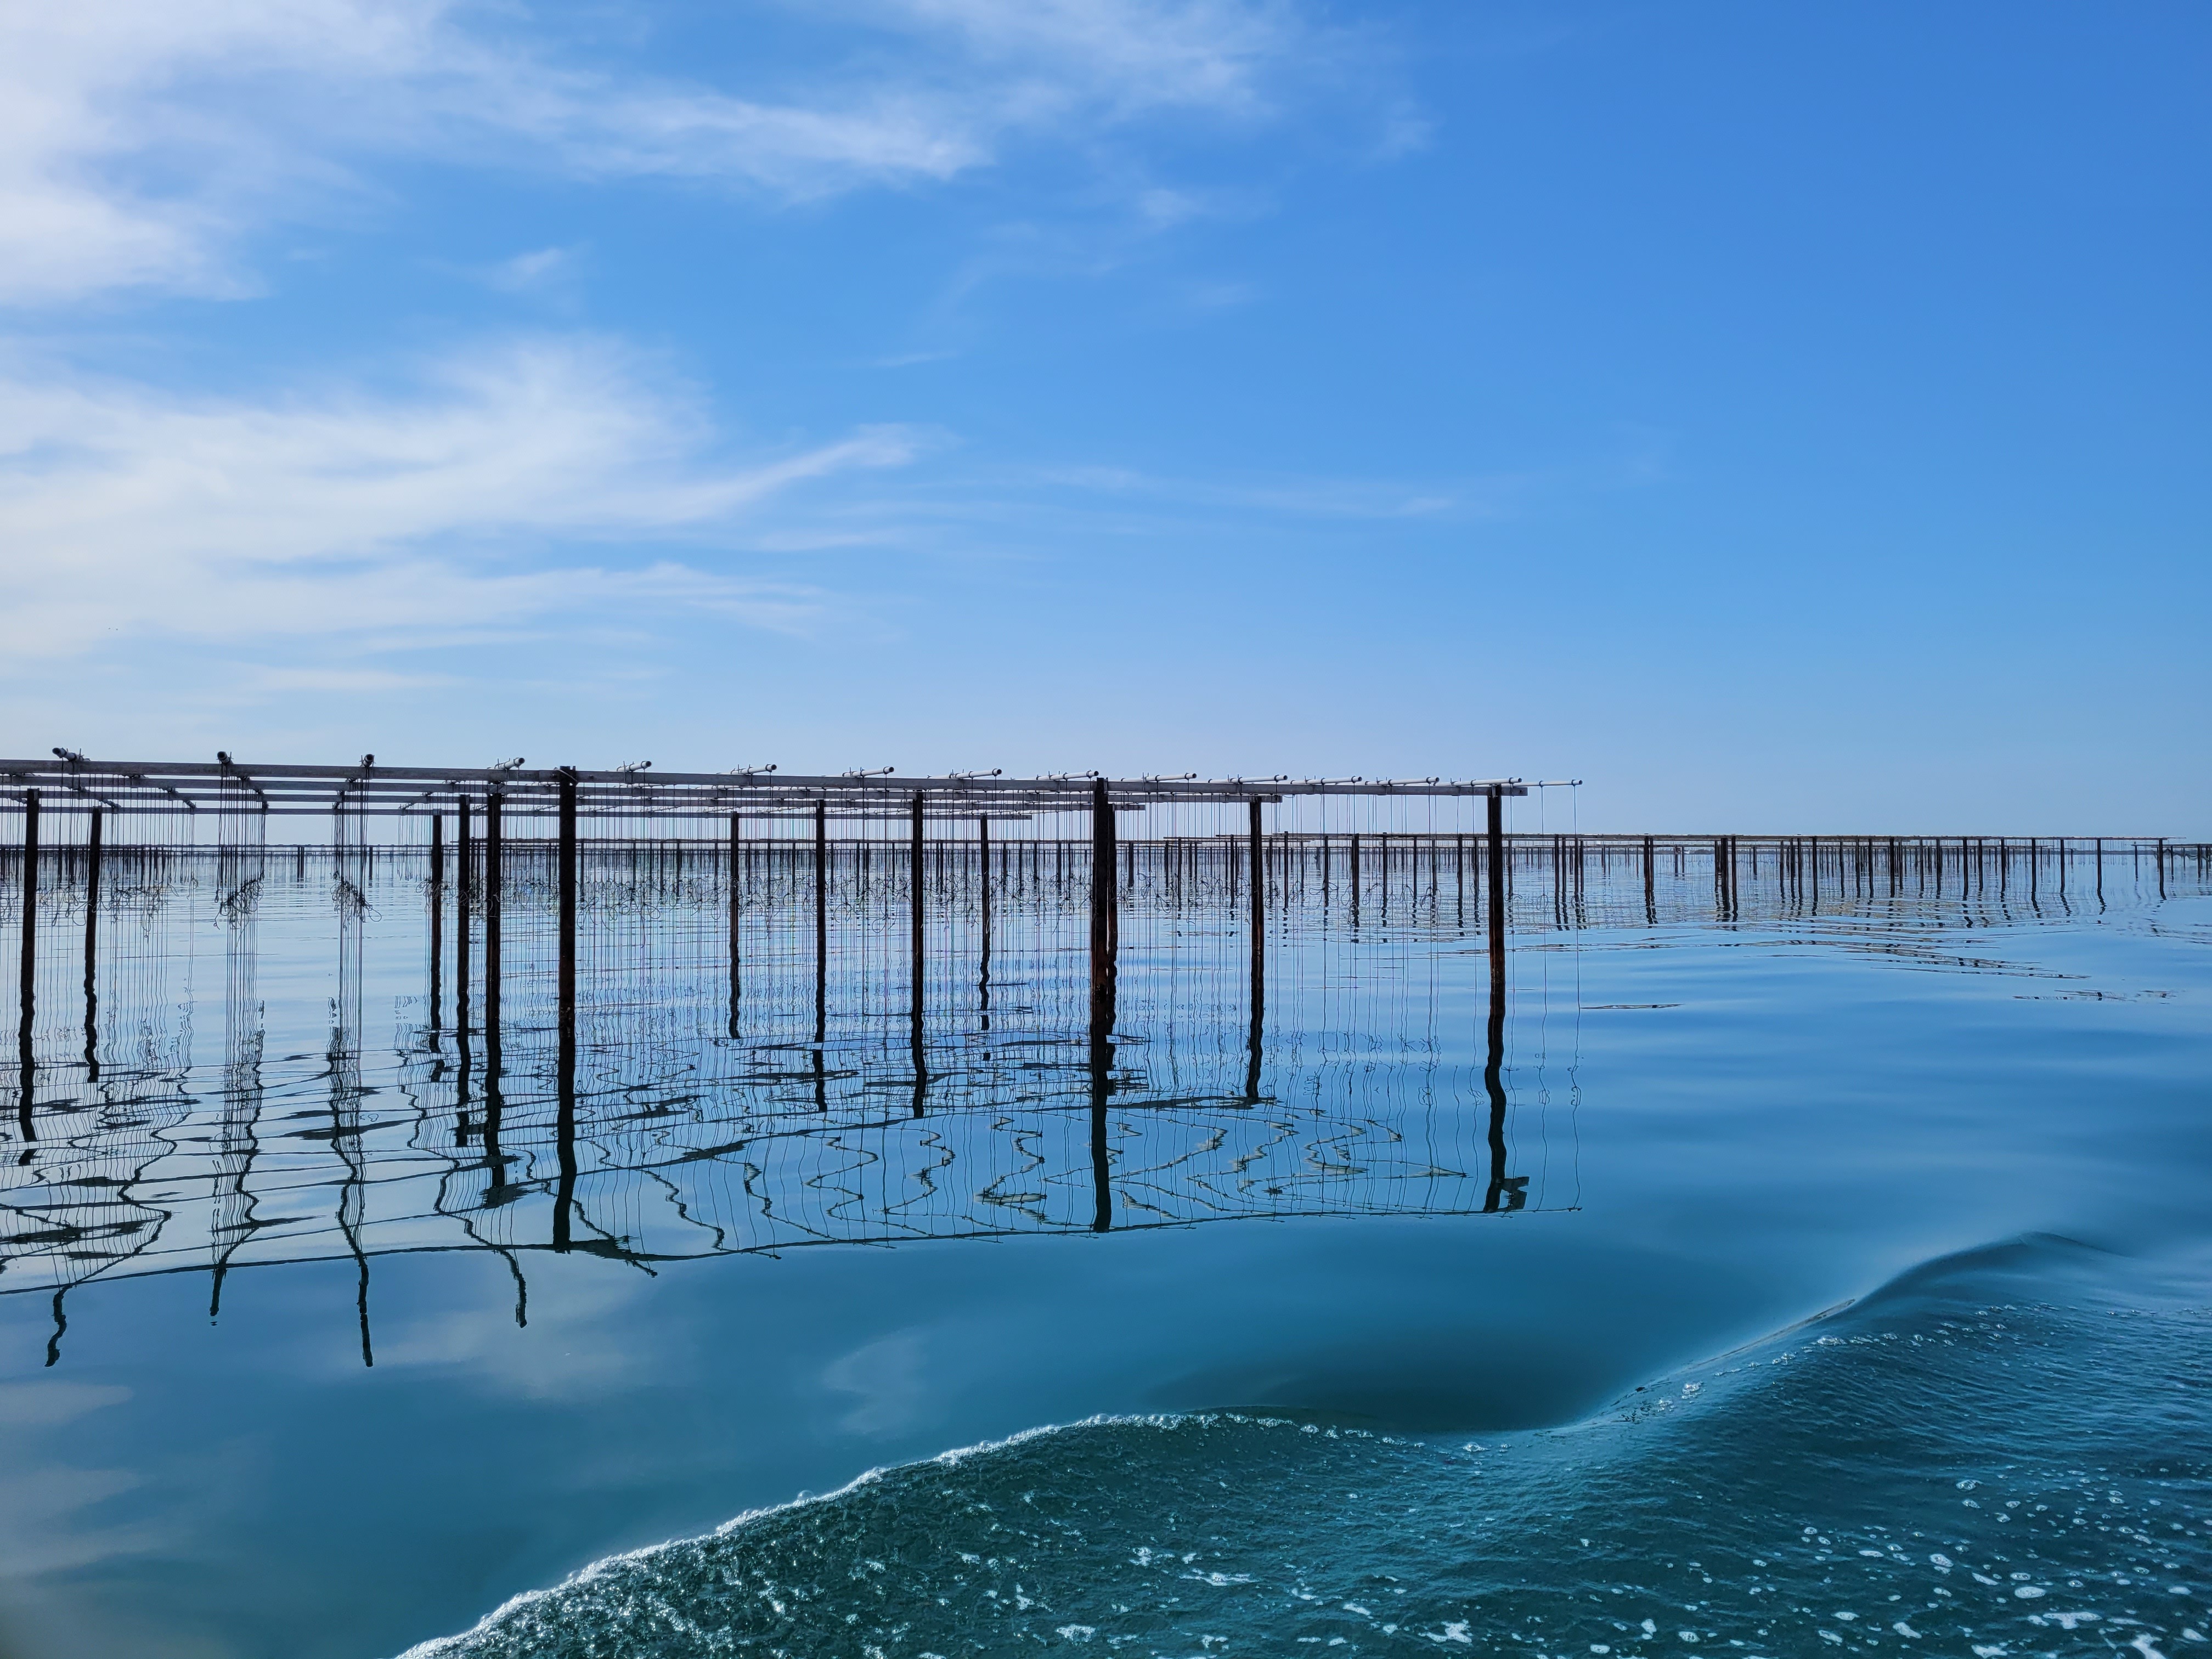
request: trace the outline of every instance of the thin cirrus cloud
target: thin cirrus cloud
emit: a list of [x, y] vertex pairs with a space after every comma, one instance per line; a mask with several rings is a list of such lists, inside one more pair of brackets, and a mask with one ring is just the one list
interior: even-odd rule
[[[602, 180], [659, 175], [723, 182], [787, 199], [951, 178], [996, 160], [1011, 141], [1075, 136], [1162, 109], [1202, 111], [1238, 121], [1265, 114], [1273, 82], [1291, 75], [1318, 37], [1287, 6], [1252, 0], [885, 0], [817, 12], [829, 68], [787, 68], [757, 96], [640, 65], [611, 68], [528, 14], [431, 0], [212, 0], [184, 8], [153, 0], [109, 0], [98, 6], [21, 6], [0, 13], [0, 304], [46, 306], [120, 289], [224, 296], [252, 292], [238, 245], [267, 224], [327, 215], [374, 192], [356, 169], [379, 155], [541, 167]], [[853, 43], [880, 41], [872, 70], [842, 66]]]
[[[124, 635], [226, 641], [377, 635], [381, 642], [632, 612], [704, 610], [758, 626], [799, 629], [820, 610], [823, 596], [807, 586], [737, 579], [669, 555], [668, 543], [736, 538], [772, 498], [842, 473], [907, 464], [923, 440], [900, 428], [862, 428], [833, 442], [736, 465], [720, 458], [715, 434], [684, 392], [661, 384], [635, 358], [605, 342], [555, 338], [487, 349], [440, 366], [409, 392], [372, 398], [351, 392], [261, 402], [165, 394], [57, 371], [0, 374], [0, 601], [14, 620], [19, 661], [78, 653]], [[659, 544], [664, 556], [637, 564], [608, 553]]]

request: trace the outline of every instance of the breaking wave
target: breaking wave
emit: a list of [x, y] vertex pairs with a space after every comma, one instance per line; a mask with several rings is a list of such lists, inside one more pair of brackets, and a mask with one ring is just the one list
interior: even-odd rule
[[1572, 1427], [1466, 1440], [1245, 1412], [1089, 1419], [866, 1474], [836, 1492], [740, 1516], [710, 1534], [601, 1560], [556, 1588], [519, 1596], [467, 1632], [421, 1644], [407, 1659], [660, 1659], [740, 1653], [806, 1659], [935, 1659], [1042, 1649], [1127, 1656], [1489, 1650], [1544, 1659], [1708, 1659], [1885, 1647], [1989, 1658], [2109, 1651], [2174, 1659], [2212, 1638], [2206, 1504], [2212, 1461], [2212, 1310], [2147, 1282], [2140, 1268], [2067, 1241], [2038, 1237], [1923, 1265], [1867, 1298], [1643, 1389]]

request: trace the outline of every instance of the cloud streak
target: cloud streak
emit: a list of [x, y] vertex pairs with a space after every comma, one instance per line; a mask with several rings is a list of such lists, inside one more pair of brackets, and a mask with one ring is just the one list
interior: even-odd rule
[[519, 626], [550, 617], [702, 610], [757, 626], [796, 629], [820, 609], [822, 594], [803, 586], [733, 579], [668, 556], [637, 561], [637, 546], [734, 536], [770, 499], [837, 474], [906, 465], [921, 447], [916, 434], [894, 428], [862, 428], [835, 441], [736, 464], [718, 458], [717, 435], [685, 392], [660, 384], [631, 356], [602, 341], [558, 337], [479, 349], [435, 367], [409, 391], [374, 396], [347, 389], [261, 401], [180, 397], [60, 372], [0, 372], [0, 600], [15, 621], [19, 659], [75, 655], [118, 636], [162, 635], [209, 641], [385, 635]]
[[1313, 35], [1289, 7], [1261, 0], [891, 0], [815, 15], [887, 43], [874, 69], [824, 68], [757, 94], [591, 58], [520, 12], [487, 12], [446, 0], [210, 0], [185, 8], [152, 0], [107, 0], [97, 6], [19, 6], [0, 12], [0, 304], [46, 305], [127, 289], [222, 295], [252, 291], [238, 245], [266, 224], [318, 217], [370, 192], [349, 168], [374, 155], [544, 168], [592, 179], [660, 176], [717, 182], [785, 200], [948, 179], [991, 162], [1016, 140], [1077, 137], [1166, 109], [1249, 122], [1267, 112], [1268, 88], [1310, 44]]

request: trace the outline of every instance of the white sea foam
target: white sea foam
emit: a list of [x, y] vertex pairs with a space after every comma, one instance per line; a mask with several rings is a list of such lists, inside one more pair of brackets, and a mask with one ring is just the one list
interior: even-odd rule
[[428, 1639], [407, 1649], [397, 1659], [443, 1659], [463, 1652], [467, 1644], [489, 1632], [510, 1615], [602, 1577], [619, 1568], [702, 1541], [702, 1537], [722, 1537], [769, 1517], [837, 1502], [906, 1468], [953, 1467], [969, 1460], [1078, 1429], [1103, 1426], [1167, 1428], [1227, 1420], [1259, 1426], [1293, 1426], [1287, 1420], [1229, 1413], [1098, 1414], [1068, 1424], [1038, 1425], [1003, 1437], [952, 1449], [911, 1463], [874, 1467], [832, 1491], [745, 1510], [717, 1526], [711, 1534], [673, 1539], [607, 1556], [580, 1568], [555, 1585], [524, 1591], [508, 1599], [465, 1631]]

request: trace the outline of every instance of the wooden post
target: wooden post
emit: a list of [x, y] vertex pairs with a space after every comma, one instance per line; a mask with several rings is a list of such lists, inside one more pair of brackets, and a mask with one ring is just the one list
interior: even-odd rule
[[83, 971], [85, 1057], [88, 1083], [99, 1081], [97, 1047], [97, 936], [102, 863], [103, 810], [95, 806], [90, 813], [87, 870], [87, 907]]
[[740, 815], [732, 812], [729, 818], [729, 852], [727, 881], [728, 915], [728, 1036], [734, 1040], [739, 1036], [740, 975]]
[[925, 793], [916, 791], [912, 797], [910, 811], [909, 880], [911, 985], [909, 1018], [909, 1037], [913, 1074], [913, 1115], [923, 1116], [927, 1079], [924, 1014], [926, 988]]
[[1507, 1153], [1504, 1133], [1508, 1103], [1502, 1079], [1506, 994], [1506, 956], [1505, 854], [1503, 828], [1503, 796], [1500, 787], [1492, 785], [1487, 797], [1489, 913], [1489, 976], [1484, 1082], [1489, 1109], [1487, 1132], [1490, 1167], [1484, 1208], [1488, 1212], [1520, 1206], [1518, 1187], [1506, 1174]]
[[1488, 932], [1494, 981], [1502, 987], [1507, 917], [1506, 896], [1505, 848], [1503, 828], [1503, 796], [1501, 787], [1493, 785], [1488, 791], [1486, 805]]
[[980, 892], [979, 1012], [981, 1029], [989, 1030], [989, 981], [992, 936], [992, 888], [991, 849], [988, 815], [977, 818]]
[[455, 959], [457, 1077], [455, 1139], [457, 1146], [467, 1144], [471, 1137], [468, 1094], [472, 1059], [470, 1020], [470, 924], [473, 849], [470, 825], [471, 815], [467, 796], [457, 796], [455, 891]]
[[502, 794], [495, 788], [486, 796], [484, 817], [484, 971], [488, 1076], [497, 1079], [501, 1074], [501, 1007], [502, 892]]
[[39, 884], [40, 792], [34, 787], [25, 791], [25, 826], [21, 872], [21, 933], [20, 947], [19, 1073], [19, 1125], [26, 1143], [35, 1139], [33, 1113], [35, 1066], [33, 1037], [35, 989], [37, 902]]
[[442, 1027], [442, 930], [444, 859], [442, 839], [442, 814], [431, 814], [428, 895], [429, 900], [429, 1029], [434, 1033]]
[[1265, 1007], [1266, 928], [1265, 898], [1266, 889], [1261, 801], [1255, 799], [1249, 803], [1249, 841], [1250, 874], [1250, 954], [1249, 1022], [1245, 1103], [1251, 1106], [1259, 1103]]
[[1107, 1109], [1111, 1089], [1112, 1036], [1116, 1013], [1117, 902], [1115, 890], [1115, 828], [1107, 783], [1102, 778], [1094, 781], [1091, 817], [1090, 1068], [1091, 1091], [1091, 1144], [1094, 1182], [1094, 1231], [1105, 1231], [1111, 1227], [1110, 1155]]
[[471, 901], [474, 851], [471, 830], [471, 810], [466, 795], [457, 798], [455, 894], [456, 899], [456, 1028], [465, 1035], [468, 1029], [470, 945], [469, 927]]
[[1361, 896], [1360, 867], [1361, 864], [1361, 836], [1355, 833], [1349, 837], [1349, 860], [1348, 880], [1350, 900], [1349, 907], [1351, 925], [1356, 929], [1358, 924]]
[[577, 795], [574, 768], [559, 768], [558, 913], [556, 1100], [556, 1150], [558, 1176], [552, 1224], [552, 1245], [556, 1251], [567, 1252], [571, 1243], [571, 1218], [578, 1173], [575, 1143], [577, 852]]
[[826, 1037], [827, 927], [828, 858], [825, 799], [816, 801], [813, 819], [813, 912], [815, 952], [815, 1008], [814, 1040], [817, 1054]]

